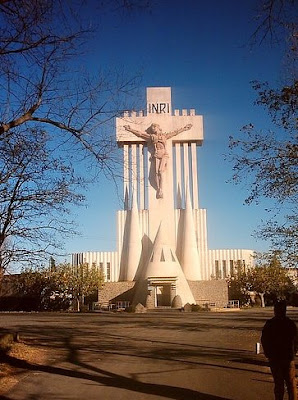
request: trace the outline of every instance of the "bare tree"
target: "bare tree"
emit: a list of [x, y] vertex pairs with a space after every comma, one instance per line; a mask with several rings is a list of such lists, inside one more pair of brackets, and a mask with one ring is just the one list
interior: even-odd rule
[[85, 198], [78, 193], [77, 187], [83, 188], [84, 180], [75, 175], [72, 166], [61, 158], [55, 157], [54, 153], [47, 149], [46, 133], [29, 129], [24, 132], [16, 132], [0, 142], [0, 251], [0, 270], [4, 270], [11, 261], [27, 260], [32, 263], [47, 254], [52, 254], [60, 248], [57, 233], [64, 236], [73, 234], [72, 224], [68, 219], [68, 204], [80, 204]]
[[18, 126], [35, 127], [50, 130], [60, 145], [67, 140], [78, 149], [85, 150], [96, 159], [101, 167], [107, 166], [107, 159], [112, 148], [109, 144], [110, 139], [101, 128], [122, 110], [121, 98], [135, 88], [135, 79], [126, 79], [124, 75], [104, 72], [95, 77], [90, 77], [78, 64], [77, 55], [82, 57], [81, 48], [91, 31], [82, 28], [73, 10], [67, 10], [64, 2], [52, 0], [45, 1], [37, 0], [33, 2], [28, 0], [17, 1], [10, 0], [0, 5], [0, 51], [1, 63], [0, 86], [1, 90], [0, 103], [1, 108], [0, 121], [0, 137], [6, 134], [13, 134], [13, 129]]
[[297, 39], [297, 0], [262, 0], [257, 2], [255, 19], [256, 23], [256, 28], [251, 37], [252, 43], [261, 43], [268, 40], [273, 44], [284, 42], [285, 36], [289, 45], [292, 46]]
[[[93, 33], [90, 22], [82, 20], [84, 2], [66, 2], [58, 0], [0, 0], [0, 213], [0, 268], [5, 269], [11, 260], [34, 259], [46, 253], [50, 254], [57, 245], [55, 233], [59, 232], [64, 234], [71, 232], [66, 216], [67, 204], [81, 202], [82, 197], [77, 190], [81, 184], [81, 178], [75, 176], [79, 164], [95, 173], [102, 172], [114, 177], [117, 170], [117, 153], [112, 131], [112, 119], [127, 108], [138, 82], [138, 77], [128, 78], [124, 72], [102, 71], [92, 76], [82, 65], [87, 43]], [[113, 5], [123, 7], [133, 6], [130, 1], [114, 0]]]
[[267, 83], [253, 82], [253, 87], [257, 92], [257, 99], [255, 103], [265, 109], [271, 118], [273, 128], [263, 130], [250, 123], [243, 127], [241, 137], [230, 137], [231, 156], [234, 166], [234, 173], [233, 178], [236, 183], [246, 180], [251, 190], [246, 200], [248, 204], [254, 201], [258, 202], [264, 197], [274, 201], [269, 220], [255, 233], [258, 237], [270, 240], [274, 249], [282, 250], [281, 256], [284, 262], [291, 266], [297, 266], [298, 260], [298, 221], [297, 217], [298, 191], [298, 166], [297, 121], [298, 91], [297, 70], [295, 66], [297, 59], [297, 23], [294, 17], [296, 15], [295, 10], [296, 0], [268, 0], [260, 1], [258, 26], [253, 35], [254, 39], [260, 38], [260, 43], [267, 39], [271, 40], [269, 44], [283, 43], [286, 51], [288, 62], [284, 71], [284, 83], [279, 87], [273, 88]]

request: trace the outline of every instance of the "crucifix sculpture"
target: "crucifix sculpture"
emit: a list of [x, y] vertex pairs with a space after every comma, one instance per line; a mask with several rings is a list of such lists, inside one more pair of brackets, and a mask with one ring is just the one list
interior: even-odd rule
[[168, 133], [164, 133], [158, 124], [154, 123], [149, 126], [150, 127], [143, 132], [133, 129], [128, 125], [123, 126], [126, 130], [143, 139], [147, 141], [149, 150], [151, 154], [151, 162], [153, 163], [154, 173], [154, 180], [156, 187], [157, 192], [156, 195], [157, 198], [163, 198], [163, 179], [164, 173], [166, 169], [169, 156], [166, 149], [166, 144], [167, 140], [187, 130], [191, 129], [192, 125], [193, 124], [189, 124], [181, 128], [174, 131]]

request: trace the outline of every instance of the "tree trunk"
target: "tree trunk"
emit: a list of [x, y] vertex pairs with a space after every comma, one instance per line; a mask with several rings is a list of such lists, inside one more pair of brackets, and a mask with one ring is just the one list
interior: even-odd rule
[[77, 311], [80, 312], [80, 301], [79, 296], [76, 298], [77, 302]]
[[264, 308], [265, 308], [265, 301], [264, 297], [265, 293], [259, 293], [261, 300], [261, 307]]

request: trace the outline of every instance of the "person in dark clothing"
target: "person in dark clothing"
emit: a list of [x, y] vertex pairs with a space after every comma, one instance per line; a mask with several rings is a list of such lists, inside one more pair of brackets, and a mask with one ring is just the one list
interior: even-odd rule
[[283, 400], [284, 396], [284, 383], [286, 383], [289, 400], [297, 400], [297, 394], [295, 374], [295, 364], [294, 360], [297, 349], [297, 332], [296, 323], [286, 316], [286, 301], [278, 301], [274, 307], [274, 317], [266, 322], [262, 332], [261, 341], [265, 356], [268, 358], [271, 371], [274, 381], [274, 388], [275, 400]]

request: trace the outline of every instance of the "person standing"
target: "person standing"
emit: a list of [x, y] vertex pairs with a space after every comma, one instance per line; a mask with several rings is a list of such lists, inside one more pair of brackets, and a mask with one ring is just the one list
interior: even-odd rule
[[295, 374], [295, 361], [294, 361], [297, 349], [297, 328], [295, 322], [286, 316], [286, 302], [282, 300], [275, 303], [274, 308], [274, 317], [266, 322], [262, 331], [261, 341], [265, 356], [268, 358], [270, 367], [274, 382], [274, 388], [275, 400], [283, 400], [284, 396], [284, 384], [286, 384], [289, 400], [297, 400], [297, 392]]

